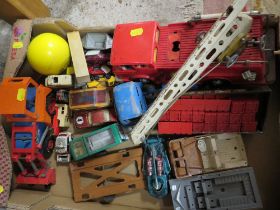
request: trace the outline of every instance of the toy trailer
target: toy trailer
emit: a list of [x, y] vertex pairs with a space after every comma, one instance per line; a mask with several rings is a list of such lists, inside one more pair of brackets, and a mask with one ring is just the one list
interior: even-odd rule
[[69, 103], [70, 109], [75, 110], [89, 109], [93, 109], [107, 107], [110, 105], [110, 96], [109, 91], [107, 88], [103, 87], [98, 87], [100, 88], [89, 88], [82, 90], [70, 90], [69, 95]]
[[174, 209], [179, 210], [206, 210], [210, 209], [221, 210], [245, 209], [262, 208], [262, 204], [257, 185], [253, 169], [254, 168], [248, 167], [247, 167], [224, 171], [194, 176], [182, 179], [174, 179], [169, 181], [173, 203]]
[[208, 91], [195, 91], [189, 92], [177, 100], [159, 120], [158, 125], [158, 133], [164, 135], [181, 135], [192, 134], [232, 132], [252, 133], [253, 132], [262, 132], [267, 110], [269, 98], [271, 90], [267, 87], [259, 87], [261, 88], [247, 89], [243, 89]]
[[92, 155], [110, 148], [122, 143], [122, 140], [120, 132], [117, 124], [113, 124], [108, 126], [107, 126], [89, 133], [83, 134], [83, 135], [79, 137], [75, 137], [70, 143], [70, 149], [71, 155], [75, 161], [77, 161], [88, 157]]
[[198, 136], [187, 138], [183, 138], [170, 141], [168, 145], [169, 150], [169, 154], [170, 160], [174, 174], [176, 178], [181, 178], [185, 177], [209, 172], [222, 170], [246, 166], [248, 165], [245, 149], [242, 138], [240, 134], [228, 133], [222, 134], [217, 134]]

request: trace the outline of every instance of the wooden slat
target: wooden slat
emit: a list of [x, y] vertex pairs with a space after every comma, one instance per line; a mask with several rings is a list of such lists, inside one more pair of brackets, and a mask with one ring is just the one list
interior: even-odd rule
[[69, 44], [71, 55], [75, 73], [76, 78], [78, 83], [85, 83], [90, 82], [90, 77], [84, 53], [80, 35], [78, 31], [74, 31], [74, 32], [67, 33], [67, 36]]
[[38, 17], [48, 17], [50, 16], [50, 12], [47, 6], [40, 0], [1, 0], [0, 3], [0, 18], [6, 21], [11, 24], [12, 24], [18, 19], [26, 19], [26, 18], [30, 19]]

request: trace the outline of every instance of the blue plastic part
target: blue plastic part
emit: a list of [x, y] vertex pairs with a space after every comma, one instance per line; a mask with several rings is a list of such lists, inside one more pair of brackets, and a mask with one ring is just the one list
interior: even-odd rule
[[28, 87], [27, 90], [26, 105], [26, 109], [30, 111], [30, 112], [34, 112], [35, 110], [35, 105], [36, 91], [36, 87]]
[[[159, 138], [155, 137], [151, 137], [144, 142], [143, 171], [144, 175], [146, 178], [146, 183], [148, 191], [150, 195], [157, 198], [161, 198], [165, 197], [168, 193], [169, 188], [168, 186], [168, 182], [169, 176], [171, 169], [167, 154], [163, 144], [164, 140], [164, 139]], [[161, 160], [162, 162], [161, 168], [162, 166], [161, 172], [159, 171], [159, 167]], [[154, 156], [155, 160], [153, 158]]]
[[16, 148], [24, 149], [29, 148], [31, 148], [32, 144], [32, 134], [30, 133], [24, 132], [20, 132], [15, 134], [15, 144]]
[[47, 127], [45, 123], [38, 122], [37, 125], [37, 134], [36, 143], [39, 144], [40, 142], [40, 140], [46, 128]]
[[140, 82], [127, 82], [114, 87], [114, 91], [113, 89], [114, 95], [115, 105], [119, 119], [121, 124], [125, 126], [130, 126], [135, 124], [137, 119], [143, 115], [147, 110], [147, 104], [141, 88], [142, 88], [142, 83]]
[[[36, 91], [36, 87], [29, 87], [27, 88], [26, 105], [26, 109], [31, 112], [35, 112], [35, 107]], [[23, 118], [26, 116], [23, 114], [14, 114], [13, 116], [17, 118]]]

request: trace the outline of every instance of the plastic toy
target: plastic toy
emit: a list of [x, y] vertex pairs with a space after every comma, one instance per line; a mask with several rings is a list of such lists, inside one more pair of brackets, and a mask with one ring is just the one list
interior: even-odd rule
[[12, 138], [11, 136], [12, 143], [12, 160], [14, 164], [16, 176], [16, 184], [26, 184], [45, 185], [46, 189], [49, 189], [50, 185], [55, 183], [56, 178], [55, 175], [55, 169], [49, 168], [49, 163], [48, 165], [47, 160], [50, 156], [54, 147], [54, 142], [49, 132], [49, 128], [44, 123], [28, 122], [15, 122], [12, 127]]
[[87, 87], [90, 88], [106, 87], [110, 87], [114, 85], [116, 80], [116, 78], [112, 75], [107, 75], [105, 76], [94, 76], [94, 80], [88, 83], [87, 82]]
[[147, 105], [141, 87], [142, 89], [142, 83], [138, 82], [127, 82], [129, 83], [124, 83], [116, 86], [113, 90], [114, 96], [114, 100], [117, 113], [119, 120], [121, 124], [127, 126], [135, 124], [139, 118], [140, 117], [144, 114], [147, 109]]
[[245, 149], [241, 135], [235, 134], [223, 133], [225, 134], [217, 134], [191, 137], [189, 138], [183, 138], [169, 141], [169, 155], [172, 168], [176, 178], [180, 178], [199, 174], [208, 172], [240, 167], [247, 166], [248, 164]]
[[70, 148], [71, 154], [74, 160], [80, 160], [97, 153], [106, 150], [115, 146], [122, 143], [123, 142], [121, 136], [119, 129], [117, 124], [113, 124], [108, 126], [107, 126], [89, 133], [86, 133], [79, 137], [75, 137], [70, 143]]
[[163, 143], [163, 139], [159, 138], [148, 138], [144, 144], [143, 169], [143, 173], [146, 178], [146, 182], [149, 194], [154, 197], [159, 198], [165, 197], [168, 193], [168, 184], [169, 174], [171, 170], [169, 162]]
[[56, 155], [56, 159], [57, 163], [69, 163], [71, 159], [70, 157], [69, 144], [72, 140], [72, 137], [70, 132], [61, 132], [63, 133], [59, 133], [59, 134], [56, 138], [55, 147]]
[[[181, 67], [194, 49], [214, 23], [216, 18], [202, 19], [191, 20], [187, 22], [170, 24], [166, 26], [160, 26], [157, 22], [153, 21], [123, 24], [118, 24], [115, 29], [114, 34], [114, 40], [112, 48], [111, 60], [114, 74], [124, 82], [142, 79], [150, 80], [156, 83], [165, 83], [170, 79], [171, 75]], [[225, 63], [219, 66], [207, 75], [199, 83], [216, 86], [220, 86], [230, 84], [266, 84], [275, 81], [275, 68], [273, 56], [269, 55], [268, 51], [272, 54], [276, 44], [274, 40], [269, 50], [265, 48], [266, 43], [275, 39], [276, 30], [269, 26], [268, 21], [271, 17], [270, 15], [256, 15], [252, 14], [251, 17], [253, 18], [252, 25], [253, 30], [249, 33], [248, 38], [245, 34], [241, 33], [239, 37], [228, 50], [225, 50], [223, 55], [228, 54]], [[212, 64], [206, 71], [210, 70], [213, 66]], [[270, 77], [274, 75], [273, 79]]]
[[101, 50], [110, 49], [112, 46], [112, 39], [108, 34], [104, 33], [96, 33], [92, 32], [90, 33], [86, 33], [86, 34], [82, 39], [83, 47], [86, 49], [90, 49]]
[[231, 54], [223, 54], [223, 57], [218, 57], [226, 50], [236, 45], [236, 42], [241, 42], [241, 35], [243, 36], [248, 34], [250, 30], [252, 22], [252, 18], [249, 16], [241, 12], [248, 1], [239, 0], [234, 2], [225, 13], [223, 13], [221, 18], [216, 21], [211, 29], [189, 57], [182, 67], [180, 68], [161, 92], [153, 103], [135, 126], [134, 126], [130, 136], [132, 141], [137, 145], [144, 141], [147, 135], [156, 124], [160, 118], [168, 109], [172, 104], [201, 79], [207, 68], [211, 63], [219, 58], [218, 65]]
[[69, 127], [70, 125], [70, 113], [69, 106], [66, 104], [56, 104], [56, 105], [58, 108], [57, 112], [58, 110], [57, 118], [59, 122], [59, 127]]
[[117, 120], [116, 115], [113, 109], [97, 109], [99, 110], [83, 111], [78, 111], [74, 113], [74, 116], [73, 121], [76, 128], [87, 128], [96, 126], [101, 125], [105, 123], [116, 122]]
[[35, 37], [31, 42], [28, 48], [27, 53], [27, 58], [31, 66], [39, 73], [45, 75], [57, 75], [61, 73], [68, 65], [70, 61], [70, 52], [68, 44], [63, 38], [55, 34], [51, 33], [44, 33]]
[[51, 124], [51, 119], [49, 115], [46, 110], [47, 96], [51, 93], [51, 89], [38, 84], [30, 77], [18, 77], [14, 78], [8, 78], [4, 79], [0, 86], [0, 97], [6, 100], [2, 100], [0, 104], [0, 113], [6, 117], [8, 121], [13, 122], [43, 122], [49, 125]]
[[[119, 151], [114, 153], [75, 163], [70, 163], [70, 170], [74, 195], [75, 202], [85, 201], [104, 197], [109, 196], [132, 192], [136, 190], [143, 189], [145, 187], [143, 174], [142, 173], [142, 158], [143, 152], [142, 148], [138, 148], [128, 149]], [[132, 168], [132, 166], [135, 171], [135, 175], [126, 173], [125, 168]], [[93, 179], [89, 182], [83, 182], [88, 180], [88, 176], [93, 177], [98, 177], [95, 179]], [[89, 183], [84, 186], [80, 183]]]
[[160, 119], [158, 125], [158, 130], [159, 134], [195, 134], [204, 133], [227, 132], [256, 132], [262, 130], [263, 121], [265, 117], [262, 110], [266, 110], [267, 102], [265, 102], [267, 96], [263, 89], [237, 90], [238, 89], [230, 91], [198, 91], [190, 92], [190, 94], [183, 96], [174, 103], [169, 109]]
[[86, 52], [86, 60], [88, 65], [90, 66], [97, 67], [101, 67], [103, 65], [108, 65], [110, 61], [110, 54], [111, 53], [98, 50], [91, 50]]
[[45, 82], [45, 86], [53, 88], [68, 88], [72, 87], [73, 83], [72, 80], [72, 76], [70, 75], [51, 75], [47, 77], [46, 76]]
[[65, 104], [63, 103], [68, 104], [69, 102], [69, 91], [61, 89], [59, 90], [57, 90], [56, 93], [56, 103], [61, 103]]
[[99, 108], [108, 107], [110, 104], [110, 96], [109, 91], [107, 88], [103, 87], [100, 87], [96, 88], [91, 88], [80, 90], [70, 90], [69, 95], [69, 103], [70, 109], [75, 110], [88, 109]]
[[49, 127], [51, 124], [51, 118], [47, 111], [47, 97], [52, 90], [36, 83], [35, 81], [28, 77], [19, 77], [17, 78], [6, 78], [0, 86], [0, 96], [6, 99], [1, 104], [0, 113], [4, 115], [9, 121], [13, 123], [12, 127], [11, 144], [12, 161], [14, 164], [17, 184], [29, 184], [44, 185], [48, 190], [51, 184], [55, 184], [55, 169], [49, 168], [47, 161], [51, 154], [54, 146], [54, 142]]
[[174, 209], [181, 210], [187, 210], [191, 209], [195, 210], [214, 209], [218, 210], [231, 209], [245, 209], [262, 208], [262, 204], [257, 185], [253, 169], [249, 167], [234, 169], [225, 171], [194, 176], [182, 179], [175, 179], [169, 181], [172, 197]]

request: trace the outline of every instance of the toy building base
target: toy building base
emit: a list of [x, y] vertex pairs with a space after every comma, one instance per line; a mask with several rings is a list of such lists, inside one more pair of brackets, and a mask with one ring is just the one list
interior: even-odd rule
[[40, 174], [42, 175], [36, 176], [33, 174], [29, 174], [23, 175], [21, 174], [17, 175], [16, 179], [16, 183], [26, 185], [26, 184], [31, 185], [43, 185], [47, 186], [48, 185], [55, 184], [56, 182], [56, 176], [55, 169], [48, 169], [43, 173]]
[[249, 167], [245, 167], [216, 173], [212, 173], [181, 179], [169, 180], [170, 185], [174, 209], [179, 210], [186, 210], [190, 209], [195, 210], [200, 210], [213, 209], [218, 210], [262, 208], [262, 202], [258, 190], [254, 173], [253, 168]]
[[[85, 201], [119, 194], [131, 192], [136, 190], [145, 188], [144, 180], [142, 172], [142, 157], [143, 153], [142, 148], [135, 148], [133, 149], [124, 150], [110, 154], [92, 159], [75, 163], [70, 163], [70, 170], [71, 176], [75, 202]], [[132, 167], [135, 173], [132, 174], [125, 170]]]
[[176, 139], [169, 142], [169, 151], [170, 161], [173, 169], [174, 175], [178, 178], [200, 174], [205, 173], [212, 171], [226, 170], [227, 169], [247, 166], [248, 162], [242, 138], [240, 134], [230, 133], [225, 133], [223, 134], [217, 134], [198, 136], [187, 138]]

